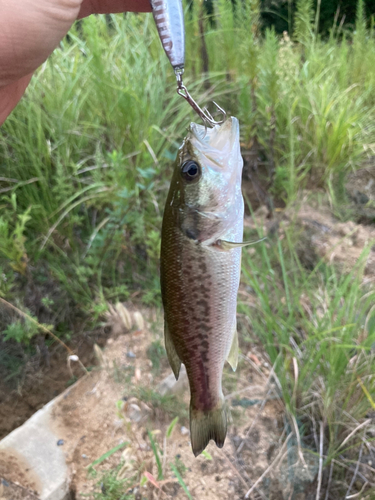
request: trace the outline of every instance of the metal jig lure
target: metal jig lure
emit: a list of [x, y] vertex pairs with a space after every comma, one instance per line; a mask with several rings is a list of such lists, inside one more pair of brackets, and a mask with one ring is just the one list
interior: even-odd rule
[[220, 125], [226, 120], [226, 112], [214, 102], [215, 106], [223, 115], [223, 119], [216, 122], [206, 108], [202, 109], [191, 96], [183, 82], [182, 76], [184, 72], [185, 56], [185, 35], [184, 18], [182, 0], [150, 0], [151, 5], [154, 18], [162, 45], [173, 68], [176, 76], [177, 84], [177, 93], [184, 98], [205, 123], [213, 127], [216, 125]]

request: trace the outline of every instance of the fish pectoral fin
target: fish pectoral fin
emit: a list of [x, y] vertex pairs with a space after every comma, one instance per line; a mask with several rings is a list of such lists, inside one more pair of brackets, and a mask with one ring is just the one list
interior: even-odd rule
[[238, 343], [238, 335], [236, 327], [236, 323], [235, 321], [235, 326], [232, 343], [229, 354], [228, 353], [227, 360], [231, 367], [233, 371], [237, 371], [236, 370], [238, 363], [239, 348]]
[[181, 365], [181, 361], [177, 353], [172, 340], [168, 326], [165, 320], [164, 332], [165, 342], [165, 346], [169, 363], [175, 376], [176, 380], [178, 380]]
[[223, 240], [220, 239], [215, 242], [214, 245], [215, 246], [223, 250], [227, 251], [236, 248], [241, 248], [247, 246], [256, 244], [261, 242], [268, 238], [266, 237], [263, 238], [255, 241], [249, 241], [240, 243]]

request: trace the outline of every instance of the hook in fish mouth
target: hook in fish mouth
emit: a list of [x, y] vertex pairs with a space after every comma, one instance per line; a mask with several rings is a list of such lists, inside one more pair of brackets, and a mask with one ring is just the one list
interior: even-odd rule
[[192, 97], [183, 83], [182, 78], [183, 70], [179, 69], [176, 69], [175, 72], [177, 80], [177, 93], [185, 99], [204, 122], [206, 126], [207, 124], [213, 127], [217, 125], [221, 125], [226, 121], [227, 115], [224, 109], [222, 108], [214, 101], [213, 102], [219, 112], [223, 114], [223, 119], [216, 122], [206, 107], [202, 110], [200, 107]]
[[225, 110], [219, 106], [216, 102], [213, 101], [214, 105], [215, 105], [219, 112], [223, 114], [223, 119], [219, 121], [214, 120], [214, 119], [207, 109], [208, 108], [201, 109], [199, 105], [196, 102], [191, 96], [184, 84], [177, 88], [177, 93], [185, 99], [203, 121], [212, 127], [218, 125], [222, 125], [226, 119], [227, 116]]

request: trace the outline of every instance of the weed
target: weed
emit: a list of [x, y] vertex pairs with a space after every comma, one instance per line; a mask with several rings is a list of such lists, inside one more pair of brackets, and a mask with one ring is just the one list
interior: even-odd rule
[[163, 480], [164, 476], [163, 475], [163, 471], [162, 464], [160, 456], [161, 452], [159, 451], [156, 443], [151, 432], [148, 429], [148, 435], [150, 442], [152, 450], [154, 454], [157, 466], [158, 474], [157, 479], [159, 480]]
[[142, 401], [151, 406], [155, 409], [161, 419], [168, 417], [170, 418], [178, 416], [182, 422], [187, 422], [188, 412], [184, 405], [178, 404], [178, 398], [174, 395], [162, 395], [152, 388], [139, 386], [135, 391], [134, 396], [138, 397]]
[[[163, 469], [163, 465], [162, 464], [166, 462], [168, 451], [168, 442], [179, 419], [175, 417], [170, 424], [167, 429], [165, 436], [163, 449], [159, 448], [155, 440], [152, 432], [148, 430], [148, 435], [157, 466], [158, 474], [157, 481], [163, 480], [166, 473]], [[193, 500], [188, 488], [185, 483], [182, 477], [183, 473], [186, 471], [186, 467], [181, 460], [180, 457], [175, 457], [175, 462], [169, 464], [170, 469], [173, 473], [187, 496], [191, 500]], [[156, 480], [151, 482], [157, 486]]]
[[96, 466], [100, 464], [106, 460], [115, 453], [120, 450], [127, 446], [130, 443], [124, 442], [123, 442], [113, 448], [105, 453], [100, 457], [90, 464], [89, 469], [89, 470], [94, 471]]
[[97, 488], [93, 493], [94, 498], [97, 500], [134, 500], [134, 495], [131, 487], [134, 483], [134, 478], [122, 478], [118, 477], [122, 467], [122, 462], [119, 465], [112, 469], [101, 474], [100, 474], [93, 469], [91, 469], [90, 474], [92, 478], [100, 478], [96, 484]]
[[132, 379], [134, 375], [135, 370], [133, 366], [123, 367], [122, 366], [120, 370], [115, 364], [114, 369], [114, 377], [116, 382], [122, 384], [130, 384]]
[[170, 466], [176, 477], [178, 481], [182, 487], [184, 491], [189, 499], [189, 500], [193, 500], [193, 499], [181, 475], [179, 470], [175, 464], [170, 464]]
[[157, 373], [160, 369], [162, 364], [166, 359], [166, 353], [165, 348], [163, 344], [160, 340], [154, 340], [150, 345], [147, 350], [147, 355], [150, 360], [151, 360], [152, 364], [152, 369]]
[[187, 470], [187, 468], [186, 466], [179, 455], [176, 455], [174, 459], [173, 470], [175, 471], [176, 469], [182, 478]]
[[8, 269], [5, 270], [4, 268], [0, 267], [0, 297], [2, 297], [9, 296], [14, 285], [14, 281], [15, 277], [13, 272]]
[[14, 340], [18, 343], [22, 343], [26, 345], [30, 342], [31, 338], [38, 334], [38, 328], [35, 324], [28, 321], [16, 320], [7, 326], [3, 332], [3, 341], [5, 342], [10, 339]]
[[339, 456], [343, 460], [351, 460], [359, 444], [355, 427], [374, 406], [375, 387], [372, 375], [375, 369], [375, 359], [373, 351], [375, 332], [369, 325], [374, 323], [374, 308], [375, 292], [371, 286], [364, 284], [363, 277], [364, 264], [370, 249], [365, 249], [360, 260], [350, 273], [339, 272], [334, 266], [327, 266], [321, 261], [311, 270], [305, 270], [296, 253], [295, 233], [292, 228], [286, 229], [283, 242], [260, 243], [254, 256], [245, 251], [243, 257], [244, 281], [253, 291], [256, 306], [250, 309], [245, 302], [240, 304], [240, 310], [251, 318], [251, 335], [257, 337], [264, 347], [275, 370], [275, 377], [291, 420], [291, 428], [301, 435], [302, 444], [319, 452], [319, 448], [313, 438], [312, 428], [320, 421], [324, 429], [324, 454], [327, 458], [326, 465]]
[[[119, 463], [109, 470], [104, 471], [100, 468], [103, 463], [122, 449], [131, 443], [121, 443], [105, 453], [87, 467], [89, 476], [97, 480], [97, 487], [101, 490], [94, 493], [94, 498], [120, 499], [124, 500], [134, 498], [134, 494], [142, 488], [149, 482], [155, 489], [160, 491], [165, 479], [174, 475], [189, 499], [193, 499], [182, 477], [187, 469], [180, 457], [175, 457], [174, 463], [167, 464], [169, 449], [169, 441], [178, 422], [178, 417], [175, 417], [170, 423], [165, 432], [163, 440], [163, 446], [159, 445], [157, 438], [160, 434], [159, 430], [151, 431], [150, 428], [147, 432], [149, 442], [155, 460], [157, 471], [157, 477], [154, 477], [150, 471], [145, 468], [145, 461], [142, 456], [140, 460], [132, 462], [132, 467], [129, 468], [126, 463], [125, 451], [120, 458]], [[138, 454], [142, 452], [138, 449]]]
[[26, 225], [31, 218], [30, 214], [31, 208], [26, 209], [23, 213], [18, 213], [17, 208], [17, 198], [14, 192], [8, 199], [8, 203], [11, 208], [4, 217], [0, 217], [0, 257], [8, 259], [10, 265], [13, 270], [24, 275], [26, 274], [27, 264], [28, 259], [25, 246], [26, 238], [24, 234], [25, 233]]

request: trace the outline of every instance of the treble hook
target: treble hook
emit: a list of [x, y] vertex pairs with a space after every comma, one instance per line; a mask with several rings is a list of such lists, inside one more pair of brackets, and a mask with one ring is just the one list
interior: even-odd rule
[[213, 127], [216, 125], [222, 125], [226, 119], [226, 111], [222, 108], [214, 101], [213, 102], [220, 113], [221, 112], [223, 115], [223, 119], [219, 121], [215, 121], [211, 115], [205, 107], [203, 111], [196, 102], [191, 96], [186, 87], [183, 83], [182, 79], [183, 69], [181, 68], [176, 68], [175, 73], [177, 81], [177, 93], [185, 99], [205, 123]]

